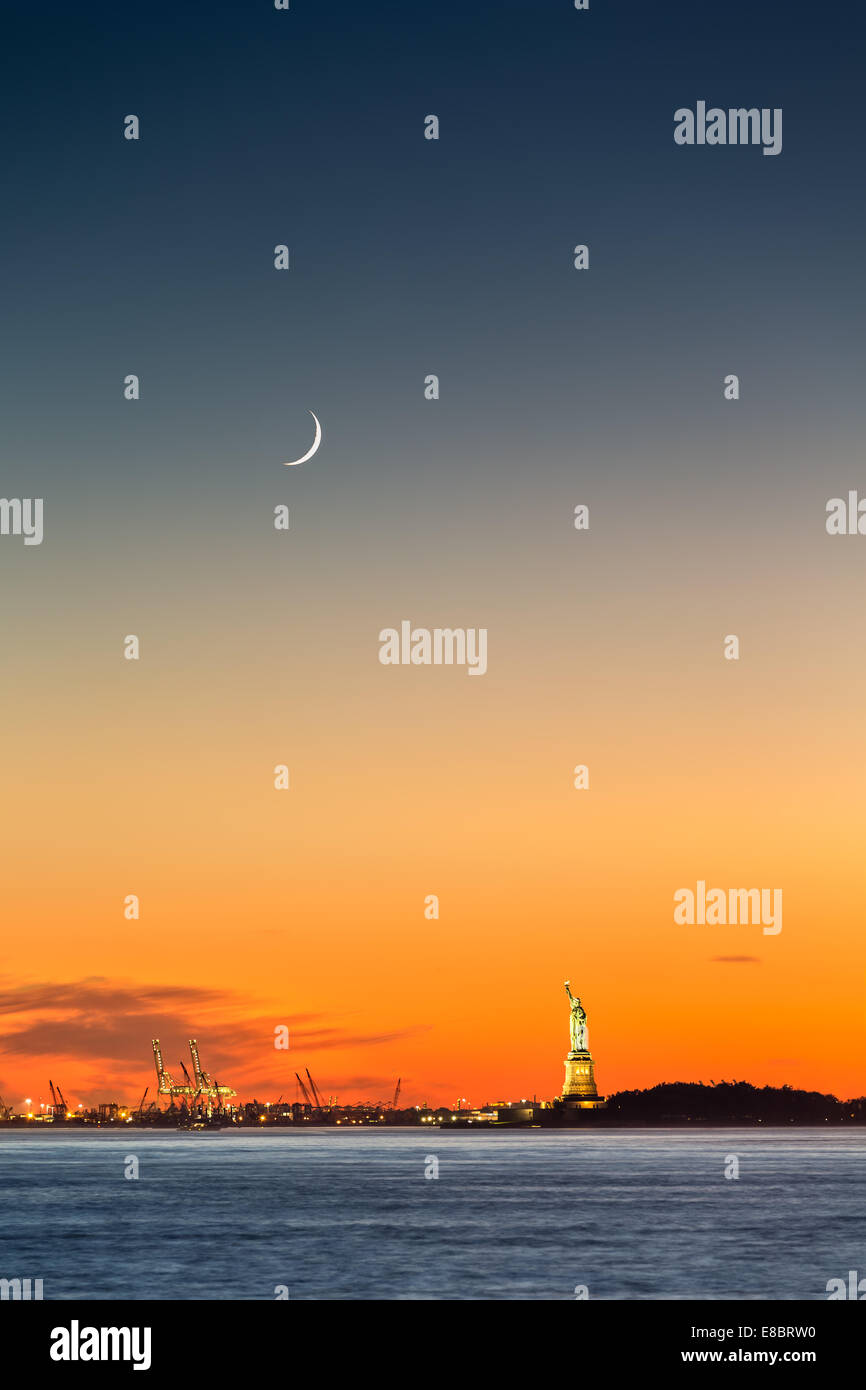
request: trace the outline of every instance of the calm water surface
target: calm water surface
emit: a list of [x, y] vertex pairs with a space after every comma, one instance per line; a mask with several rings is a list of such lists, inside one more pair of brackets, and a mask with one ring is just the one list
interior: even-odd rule
[[[287, 1285], [292, 1299], [570, 1299], [583, 1283], [595, 1299], [826, 1299], [826, 1281], [855, 1269], [866, 1276], [866, 1131], [761, 1130], [464, 1133], [324, 1130], [306, 1131], [172, 1133], [135, 1130], [47, 1136], [9, 1129], [0, 1135], [0, 1277], [43, 1277], [45, 1299], [274, 1299], [276, 1285]], [[728, 1154], [740, 1158], [739, 1181], [723, 1177]], [[126, 1156], [139, 1157], [139, 1180], [123, 1178]], [[428, 1155], [439, 1159], [439, 1179], [424, 1179]]]

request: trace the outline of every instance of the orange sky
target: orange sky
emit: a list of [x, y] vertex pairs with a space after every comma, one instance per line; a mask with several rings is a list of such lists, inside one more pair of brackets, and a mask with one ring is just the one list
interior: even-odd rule
[[[614, 595], [564, 639], [555, 614], [537, 614], [537, 658], [526, 659], [526, 631], [490, 605], [490, 671], [477, 680], [458, 669], [383, 668], [376, 659], [379, 622], [358, 612], [349, 639], [309, 654], [303, 621], [285, 640], [223, 626], [182, 640], [152, 635], [138, 667], [57, 646], [51, 660], [71, 657], [65, 684], [56, 687], [37, 661], [17, 692], [23, 736], [5, 758], [16, 792], [4, 839], [8, 933], [3, 965], [4, 1033], [0, 1088], [7, 1101], [45, 1095], [50, 1074], [74, 1100], [134, 1099], [152, 1079], [150, 1039], [157, 1032], [173, 1070], [191, 1032], [199, 1039], [206, 1068], [247, 1096], [294, 1095], [293, 1072], [308, 1065], [322, 1090], [346, 1098], [387, 1098], [401, 1075], [406, 1103], [556, 1095], [569, 1039], [564, 977], [585, 1003], [599, 1086], [605, 1092], [670, 1080], [742, 1079], [861, 1095], [865, 967], [860, 902], [864, 874], [857, 825], [863, 771], [858, 759], [860, 655], [844, 638], [846, 612], [822, 634], [834, 667], [802, 658], [799, 612], [763, 611], [742, 594], [697, 615], [691, 602], [653, 632]], [[783, 932], [765, 937], [758, 926], [676, 926], [672, 893], [703, 878], [709, 886], [783, 888]], [[721, 660], [722, 635], [740, 629], [745, 655], [737, 665]], [[571, 789], [574, 763], [589, 764], [590, 791]], [[291, 790], [273, 791], [273, 766], [290, 765]], [[274, 1025], [289, 1025], [292, 1051], [274, 1051]], [[140, 921], [123, 920], [126, 894], [141, 897]], [[439, 895], [440, 920], [425, 920], [424, 899]], [[798, 672], [795, 685], [778, 677], [780, 663]]]

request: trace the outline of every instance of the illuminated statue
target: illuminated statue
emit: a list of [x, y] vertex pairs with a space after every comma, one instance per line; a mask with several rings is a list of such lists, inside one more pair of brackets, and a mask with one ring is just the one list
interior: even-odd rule
[[588, 1051], [588, 1031], [586, 1023], [586, 1013], [581, 1004], [580, 998], [572, 995], [570, 988], [570, 981], [565, 981], [565, 987], [570, 1003], [571, 1014], [570, 1019], [571, 1051], [576, 1052]]

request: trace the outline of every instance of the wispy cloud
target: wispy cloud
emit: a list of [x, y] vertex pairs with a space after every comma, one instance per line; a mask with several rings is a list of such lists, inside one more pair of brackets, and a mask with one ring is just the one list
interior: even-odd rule
[[[151, 1038], [159, 1037], [168, 1071], [180, 1074], [180, 1057], [189, 1065], [187, 1039], [198, 1038], [204, 1065], [212, 1075], [244, 1093], [286, 1090], [306, 1054], [382, 1046], [419, 1032], [418, 1027], [366, 1032], [322, 1014], [251, 1013], [251, 1002], [236, 992], [196, 986], [142, 985], [90, 976], [79, 981], [0, 984], [0, 1053], [53, 1063], [66, 1059], [86, 1064], [90, 1079], [87, 1088], [124, 1090], [131, 1081], [152, 1073]], [[366, 1076], [341, 1083], [348, 1087], [394, 1087], [391, 1079]], [[274, 1047], [274, 1029], [279, 1023], [289, 1027], [290, 1051], [278, 1053]]]

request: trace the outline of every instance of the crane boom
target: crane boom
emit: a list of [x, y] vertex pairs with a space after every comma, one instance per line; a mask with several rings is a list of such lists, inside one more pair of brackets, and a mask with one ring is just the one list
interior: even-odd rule
[[164, 1095], [171, 1095], [174, 1083], [170, 1075], [166, 1072], [159, 1041], [156, 1037], [152, 1042], [154, 1061], [158, 1085], [158, 1093]]
[[295, 1074], [305, 1101], [308, 1106], [313, 1109], [313, 1103], [303, 1081], [297, 1072]]
[[210, 1096], [222, 1096], [233, 1097], [237, 1094], [235, 1090], [228, 1086], [219, 1086], [209, 1073], [203, 1069], [196, 1039], [192, 1038], [188, 1040], [193, 1066], [193, 1072], [196, 1085], [200, 1088], [201, 1092]]
[[319, 1094], [308, 1068], [305, 1068], [306, 1073], [317, 1107], [320, 1112], [324, 1110], [320, 1095]]
[[188, 1040], [196, 1083], [201, 1087], [206, 1087], [212, 1084], [210, 1077], [202, 1068], [197, 1044], [197, 1040], [193, 1038]]

